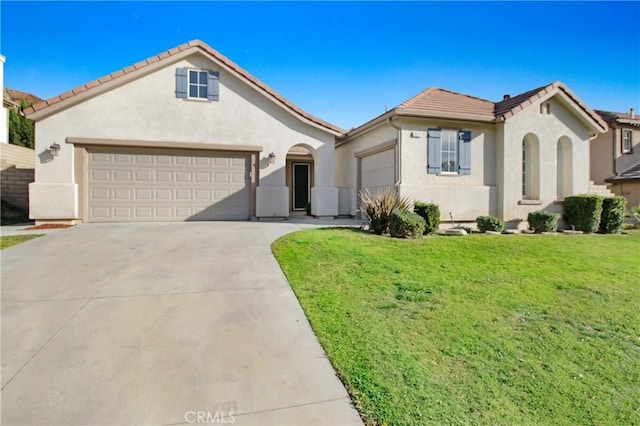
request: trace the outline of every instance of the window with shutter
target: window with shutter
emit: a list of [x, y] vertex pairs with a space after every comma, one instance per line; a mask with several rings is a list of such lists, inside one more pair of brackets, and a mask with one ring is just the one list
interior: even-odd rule
[[176, 68], [176, 97], [184, 99], [199, 99], [213, 101], [219, 101], [219, 73], [214, 71], [184, 68]]
[[176, 98], [187, 98], [187, 68], [176, 68]]
[[435, 129], [428, 129], [427, 157], [427, 173], [432, 174], [452, 174], [469, 175], [471, 172], [471, 131], [463, 131]]
[[458, 134], [458, 173], [462, 175], [469, 175], [471, 172], [471, 131], [459, 131]]
[[428, 131], [427, 156], [428, 160], [427, 169], [428, 174], [439, 174], [441, 171], [441, 160], [442, 156], [441, 147], [441, 131], [438, 129], [429, 129]]
[[219, 73], [217, 72], [209, 71], [207, 79], [207, 99], [211, 101], [219, 101]]

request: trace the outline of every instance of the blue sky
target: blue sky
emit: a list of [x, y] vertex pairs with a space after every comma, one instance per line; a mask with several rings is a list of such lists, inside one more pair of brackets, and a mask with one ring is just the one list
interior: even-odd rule
[[4, 85], [48, 98], [195, 38], [200, 38], [308, 112], [345, 128], [357, 126], [432, 85], [496, 101], [508, 93], [514, 95], [556, 80], [563, 81], [593, 108], [626, 111], [631, 107], [640, 109], [640, 2], [392, 2], [191, 2], [16, 2], [3, 0], [0, 4], [1, 33], [0, 52], [7, 57]]

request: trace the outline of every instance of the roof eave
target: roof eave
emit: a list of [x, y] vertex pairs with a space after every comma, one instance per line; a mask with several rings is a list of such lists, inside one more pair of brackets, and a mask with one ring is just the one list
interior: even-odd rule
[[426, 111], [406, 109], [396, 111], [398, 116], [422, 118], [432, 118], [462, 121], [469, 121], [485, 123], [493, 123], [496, 121], [494, 115], [484, 115], [468, 114], [454, 113], [431, 111]]
[[606, 133], [608, 129], [608, 125], [596, 112], [592, 110], [564, 85], [560, 82], [555, 82], [543, 88], [536, 94], [502, 114], [495, 118], [499, 121], [506, 121], [510, 119], [518, 113], [537, 101], [543, 102], [552, 97], [558, 95], [562, 97], [565, 102], [574, 104], [574, 109], [578, 114], [581, 119], [590, 129], [593, 133]]
[[634, 119], [619, 118], [615, 120], [615, 123], [619, 124], [628, 125], [636, 127], [640, 127], [640, 120]]
[[483, 116], [468, 114], [461, 114], [432, 111], [428, 112], [417, 110], [395, 108], [367, 122], [362, 125], [347, 132], [340, 138], [336, 141], [336, 147], [347, 143], [354, 138], [359, 135], [376, 127], [385, 122], [390, 118], [396, 117], [413, 118], [433, 118], [442, 120], [461, 121], [485, 123], [495, 123], [495, 118], [489, 115]]
[[625, 183], [636, 182], [640, 183], [640, 177], [610, 177], [612, 178], [608, 178], [604, 179], [605, 182], [610, 183]]
[[176, 54], [164, 57], [152, 63], [137, 67], [135, 65], [116, 71], [57, 96], [35, 104], [25, 110], [26, 117], [36, 122], [54, 114], [121, 86], [181, 60], [193, 54], [193, 48], [189, 47]]
[[358, 135], [363, 133], [379, 125], [384, 123], [387, 119], [396, 115], [396, 108], [388, 111], [361, 125], [342, 134], [336, 141], [336, 147], [344, 144], [348, 142]]
[[251, 85], [276, 105], [285, 111], [293, 115], [306, 124], [336, 136], [342, 135], [345, 131], [339, 127], [311, 115], [301, 110], [272, 89], [224, 56], [199, 40], [194, 40], [163, 53], [147, 59], [71, 90], [58, 96], [34, 105], [25, 111], [27, 117], [35, 121], [39, 121], [60, 111], [130, 82], [181, 60], [197, 52], [207, 57], [229, 73]]

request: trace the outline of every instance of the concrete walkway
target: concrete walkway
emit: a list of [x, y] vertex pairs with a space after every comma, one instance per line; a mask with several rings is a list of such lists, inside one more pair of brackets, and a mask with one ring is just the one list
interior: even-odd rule
[[93, 224], [46, 232], [48, 235], [2, 251], [2, 425], [48, 424], [117, 425], [143, 424], [164, 425], [229, 423], [263, 425], [354, 425], [363, 424], [319, 345], [291, 289], [269, 248], [275, 238], [298, 229], [326, 225], [358, 225], [358, 221], [321, 221], [303, 218], [276, 222], [214, 222], [142, 224]]

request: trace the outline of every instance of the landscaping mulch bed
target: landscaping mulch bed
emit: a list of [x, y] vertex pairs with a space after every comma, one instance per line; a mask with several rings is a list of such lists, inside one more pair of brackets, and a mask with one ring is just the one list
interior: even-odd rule
[[73, 226], [75, 225], [61, 224], [43, 224], [41, 225], [33, 226], [22, 229], [23, 230], [34, 230], [53, 229], [61, 229], [68, 228]]

